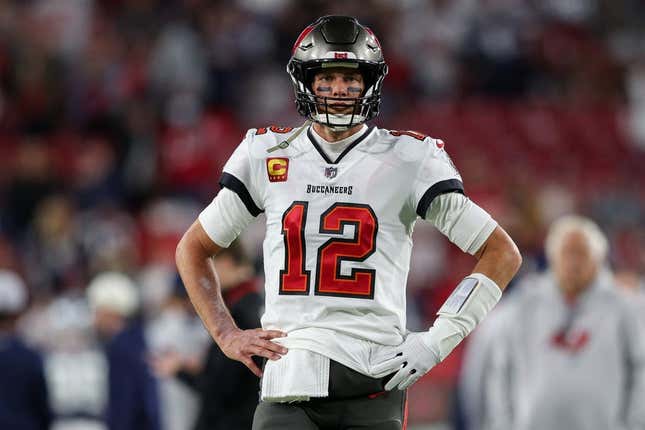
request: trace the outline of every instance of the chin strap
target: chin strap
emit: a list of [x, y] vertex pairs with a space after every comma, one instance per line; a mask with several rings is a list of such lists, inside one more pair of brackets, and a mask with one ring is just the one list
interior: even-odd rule
[[267, 149], [267, 152], [270, 153], [275, 151], [279, 149], [286, 149], [294, 139], [298, 137], [313, 121], [309, 119], [307, 119], [296, 132], [295, 132], [285, 140], [274, 146]]
[[[318, 123], [327, 127], [335, 131], [342, 131], [347, 130], [358, 125], [364, 124], [366, 121], [366, 117], [362, 115], [334, 114], [330, 114], [321, 113], [313, 115], [313, 120]], [[333, 123], [329, 120], [337, 120], [341, 123]], [[352, 117], [358, 121], [355, 122], [351, 121]]]

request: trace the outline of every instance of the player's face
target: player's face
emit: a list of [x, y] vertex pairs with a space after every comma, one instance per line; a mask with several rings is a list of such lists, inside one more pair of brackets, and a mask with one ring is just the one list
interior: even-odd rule
[[[341, 68], [330, 68], [322, 71], [316, 74], [313, 81], [312, 88], [314, 95], [321, 97], [330, 97], [335, 99], [327, 101], [330, 113], [343, 114], [347, 114], [351, 113], [354, 102], [351, 100], [361, 96], [365, 88], [363, 77], [359, 72], [353, 69]], [[346, 98], [347, 101], [341, 100]]]
[[581, 232], [571, 232], [564, 237], [555, 262], [554, 263], [554, 271], [561, 287], [566, 294], [574, 296], [587, 288], [593, 280], [597, 274], [598, 264], [586, 237]]

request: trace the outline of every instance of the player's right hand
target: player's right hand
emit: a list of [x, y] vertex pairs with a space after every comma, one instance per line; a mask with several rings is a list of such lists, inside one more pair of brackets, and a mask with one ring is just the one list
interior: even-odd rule
[[256, 376], [261, 377], [262, 372], [252, 359], [252, 355], [266, 358], [272, 360], [277, 360], [288, 352], [287, 348], [271, 341], [271, 339], [288, 336], [286, 333], [276, 330], [251, 329], [247, 330], [243, 330], [236, 328], [226, 335], [220, 338], [218, 345], [227, 357], [241, 362], [247, 366]]

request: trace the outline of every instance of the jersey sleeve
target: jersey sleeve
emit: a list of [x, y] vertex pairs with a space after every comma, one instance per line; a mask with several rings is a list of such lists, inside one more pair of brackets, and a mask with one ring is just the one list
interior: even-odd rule
[[236, 149], [224, 166], [222, 174], [219, 183], [221, 187], [229, 189], [236, 193], [246, 208], [252, 216], [256, 217], [263, 211], [263, 207], [261, 203], [260, 193], [256, 186], [252, 161], [249, 145], [253, 142], [254, 129], [250, 129], [247, 133], [244, 139]]
[[497, 222], [483, 209], [462, 194], [456, 193], [450, 193], [441, 195], [434, 199], [426, 214], [425, 219], [429, 221], [443, 234], [463, 251], [473, 255], [478, 251], [497, 226]]
[[222, 188], [214, 199], [199, 215], [198, 219], [204, 230], [212, 241], [216, 244], [221, 247], [227, 248], [251, 222], [255, 219], [249, 212], [239, 197], [236, 193], [226, 188]]
[[413, 198], [416, 205], [416, 212], [419, 217], [425, 217], [427, 211], [434, 199], [439, 195], [452, 192], [456, 192], [464, 194], [464, 189], [461, 176], [444, 148], [444, 143], [438, 139], [433, 139], [429, 137], [425, 139], [428, 145], [428, 149], [417, 171], [413, 186]]

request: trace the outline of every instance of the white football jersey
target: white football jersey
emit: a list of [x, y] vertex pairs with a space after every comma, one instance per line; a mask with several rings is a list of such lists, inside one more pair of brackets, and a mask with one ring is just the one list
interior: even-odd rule
[[434, 197], [447, 192], [464, 192], [461, 177], [445, 151], [443, 142], [414, 132], [388, 130], [371, 127], [334, 160], [330, 160], [318, 144], [310, 127], [287, 145], [284, 140], [296, 131], [289, 128], [270, 127], [250, 130], [225, 166], [220, 184], [236, 192], [253, 216], [266, 212], [266, 236], [263, 244], [266, 299], [265, 313], [262, 318], [262, 327], [290, 332], [307, 328], [317, 328], [379, 344], [396, 345], [401, 343], [406, 332], [406, 283], [412, 247], [412, 231], [417, 218], [424, 215]]

